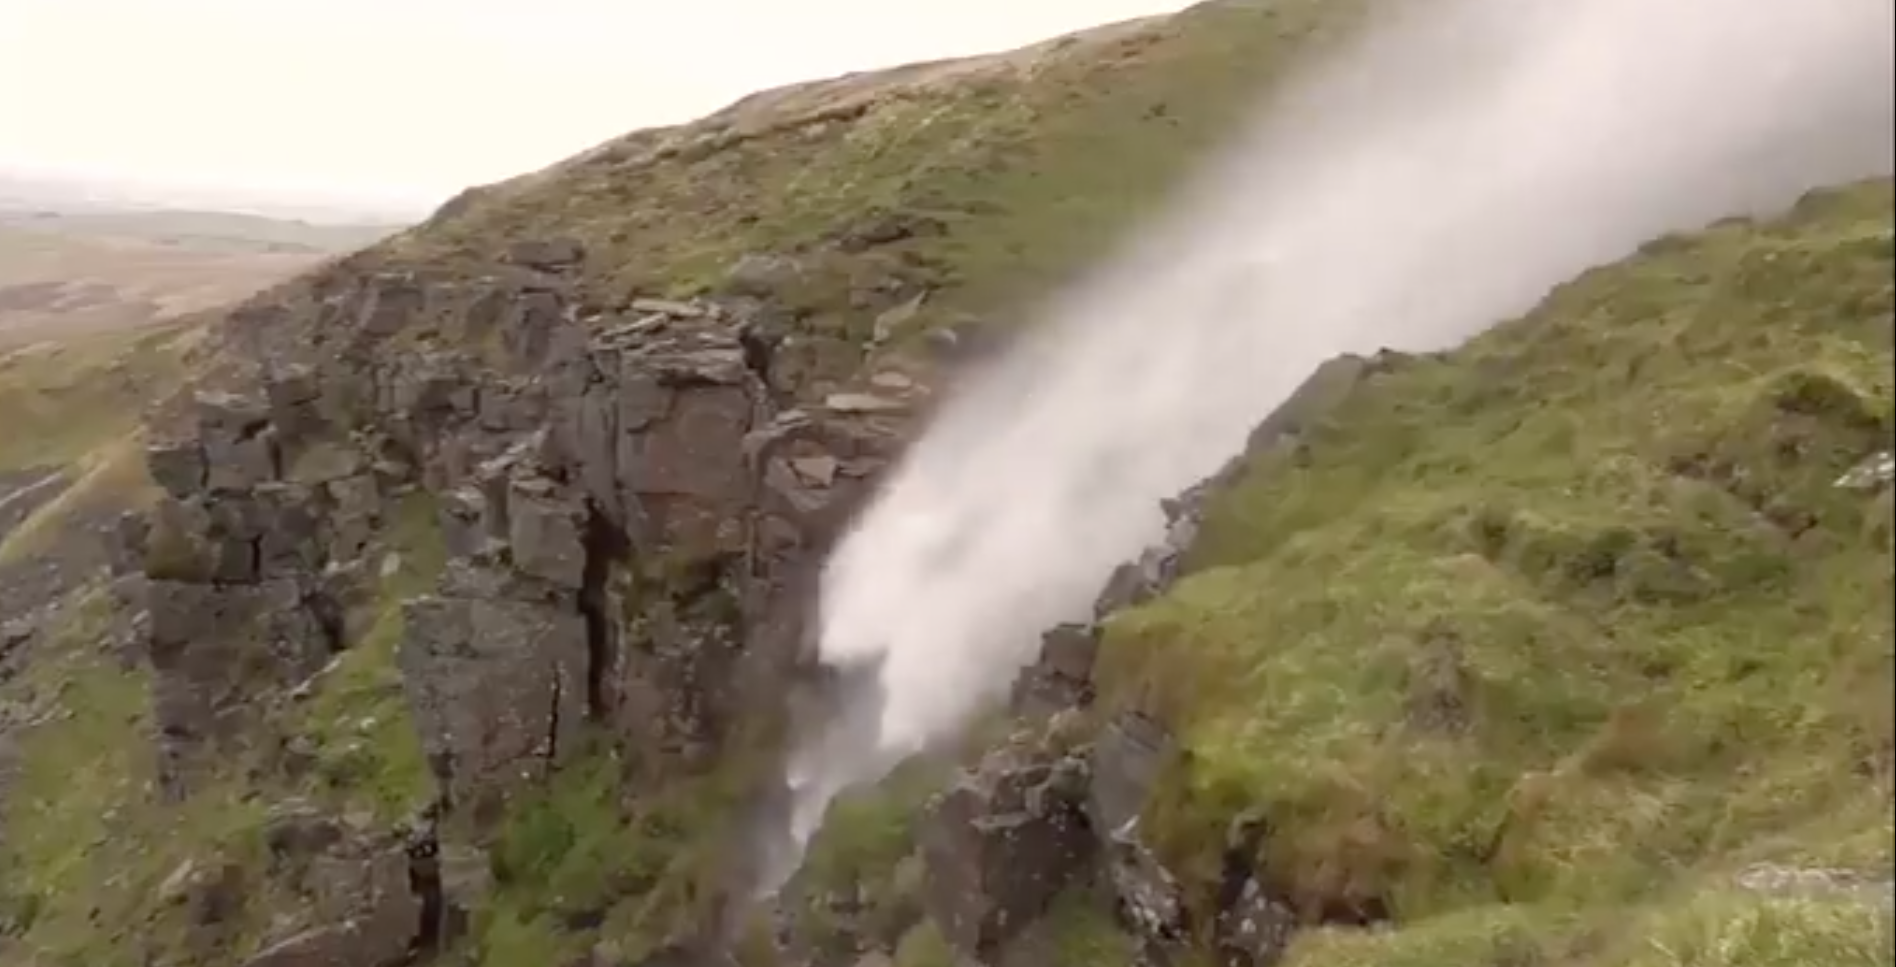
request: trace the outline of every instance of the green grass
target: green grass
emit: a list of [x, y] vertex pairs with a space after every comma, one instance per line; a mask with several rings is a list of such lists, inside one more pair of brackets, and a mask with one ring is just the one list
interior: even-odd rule
[[1888, 908], [1844, 900], [1776, 898], [1720, 891], [1713, 891], [1651, 913], [1639, 922], [1635, 940], [1608, 954], [1603, 963], [1616, 967], [1884, 967], [1896, 962], [1896, 934]]
[[603, 737], [596, 737], [591, 751], [568, 765], [511, 810], [496, 833], [489, 854], [496, 887], [491, 899], [477, 914], [472, 953], [480, 967], [536, 967], [560, 956], [575, 956], [601, 942], [633, 961], [706, 926], [720, 913], [722, 877], [743, 844], [733, 837], [748, 776], [738, 761], [727, 762], [716, 772], [675, 779], [662, 786], [628, 786], [624, 767]]
[[75, 476], [73, 483], [28, 516], [0, 542], [0, 566], [15, 564], [59, 550], [61, 541], [70, 539], [70, 525], [75, 519], [109, 519], [110, 512], [142, 509], [155, 503], [159, 490], [146, 473], [140, 437], [134, 434], [102, 444], [70, 466], [67, 472]]
[[[273, 730], [286, 725], [315, 741], [320, 789], [298, 790], [267, 771], [248, 768], [250, 756], [236, 753], [182, 803], [166, 802], [158, 793], [149, 675], [142, 666], [124, 667], [100, 648], [113, 603], [105, 590], [86, 589], [42, 659], [0, 694], [0, 700], [18, 700], [30, 693], [53, 696], [58, 714], [21, 735], [21, 767], [0, 815], [0, 917], [24, 927], [21, 942], [42, 964], [95, 967], [200, 967], [255, 944], [272, 924], [269, 916], [300, 904], [268, 884], [260, 830], [269, 804], [307, 791], [347, 812], [362, 810], [385, 824], [408, 818], [431, 791], [420, 748], [393, 675], [393, 656], [400, 630], [398, 601], [427, 587], [442, 565], [428, 498], [418, 495], [399, 506], [386, 539], [404, 563], [382, 583], [372, 630], [328, 675], [294, 722], [269, 722], [251, 745], [263, 750]], [[192, 909], [167, 897], [164, 884], [185, 868], [211, 873], [228, 868], [239, 884], [240, 908], [223, 926], [194, 926]]]
[[6, 414], [6, 432], [0, 435], [0, 471], [65, 466], [79, 461], [100, 448], [135, 433], [144, 405], [177, 388], [184, 377], [183, 354], [199, 330], [181, 323], [89, 335], [0, 354], [0, 413]]
[[290, 731], [313, 740], [322, 794], [347, 806], [367, 806], [384, 823], [407, 819], [435, 793], [420, 739], [408, 710], [396, 657], [404, 632], [402, 602], [431, 591], [445, 564], [446, 551], [435, 523], [435, 499], [419, 490], [397, 502], [382, 538], [387, 553], [396, 555], [400, 566], [380, 579], [377, 593], [365, 606], [373, 615], [359, 621], [368, 628], [361, 639], [340, 656], [321, 681]]
[[894, 955], [895, 967], [956, 967], [958, 957], [954, 949], [941, 934], [938, 927], [931, 921], [925, 921], [909, 931], [901, 940]]
[[1121, 930], [1111, 913], [1110, 900], [1090, 890], [1070, 889], [1056, 899], [1025, 942], [1045, 950], [1045, 967], [1132, 967], [1137, 961], [1135, 944]]
[[1883, 967], [1896, 962], [1896, 937], [1889, 908], [1847, 899], [1778, 897], [1710, 887], [1637, 907], [1598, 912], [1583, 918], [1568, 912], [1532, 907], [1486, 907], [1438, 917], [1406, 930], [1373, 933], [1347, 930], [1310, 930], [1293, 941], [1285, 967], [1506, 967], [1523, 964], [1568, 967]]
[[1439, 359], [1424, 359], [1360, 388], [1296, 451], [1264, 456], [1212, 510], [1189, 577], [1164, 598], [1113, 619], [1102, 663], [1108, 703], [1145, 706], [1178, 729], [1187, 752], [1151, 807], [1148, 830], [1167, 859], [1202, 889], [1214, 878], [1225, 825], [1238, 814], [1266, 817], [1274, 830], [1258, 868], [1306, 907], [1383, 899], [1404, 922], [1424, 923], [1505, 902], [1578, 910], [1634, 903], [1686, 875], [1758, 860], [1890, 868], [1892, 613], [1890, 497], [1835, 489], [1836, 477], [1892, 440], [1890, 183], [1883, 182], [1813, 196], [1783, 220], [1667, 240], [1626, 263], [1594, 271], [1555, 292], [1537, 311]]
[[[97, 647], [110, 613], [105, 592], [90, 591], [79, 601], [55, 644], [57, 658], [33, 666], [0, 697], [17, 700], [26, 688], [55, 696], [57, 716], [19, 735], [20, 768], [0, 813], [0, 872], [0, 908], [10, 908], [27, 963], [77, 967], [189, 967], [253, 935], [259, 927], [248, 904], [217, 929], [193, 926], [191, 909], [165, 899], [163, 886], [183, 869], [232, 869], [241, 879], [260, 869], [262, 806], [235, 783], [219, 783], [176, 805], [158, 799], [146, 675], [124, 668]], [[253, 881], [239, 880], [246, 892], [258, 889]]]
[[[892, 946], [923, 917], [920, 894], [922, 868], [918, 850], [919, 825], [926, 817], [926, 801], [945, 786], [946, 763], [917, 758], [903, 765], [876, 785], [847, 791], [832, 803], [794, 879], [785, 892], [795, 902], [797, 939], [813, 956], [843, 957], [865, 942]], [[861, 908], [843, 916], [829, 905], [830, 897], [859, 902]]]

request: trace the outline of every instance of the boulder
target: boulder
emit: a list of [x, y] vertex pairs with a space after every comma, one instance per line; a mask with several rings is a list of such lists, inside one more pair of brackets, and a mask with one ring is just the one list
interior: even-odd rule
[[577, 591], [585, 579], [587, 561], [586, 534], [588, 514], [580, 501], [563, 492], [559, 485], [543, 477], [529, 476], [512, 479], [503, 510], [513, 567], [524, 575]]
[[1016, 716], [1029, 719], [1045, 719], [1066, 710], [1084, 708], [1090, 705], [1094, 696], [1092, 673], [1100, 642], [1101, 630], [1094, 624], [1062, 624], [1044, 635], [1039, 658], [1021, 672], [1014, 684], [1012, 706]]
[[402, 273], [387, 273], [369, 277], [354, 299], [355, 310], [354, 331], [373, 341], [394, 335], [423, 313], [426, 303], [424, 289], [412, 276]]
[[145, 514], [127, 511], [118, 516], [107, 528], [105, 535], [108, 568], [111, 575], [116, 578], [142, 573], [149, 546], [151, 524]]
[[194, 440], [181, 442], [159, 442], [149, 445], [146, 450], [146, 466], [150, 478], [169, 495], [176, 499], [186, 499], [200, 493], [207, 484], [208, 468], [204, 448]]
[[348, 831], [342, 824], [315, 804], [302, 800], [291, 800], [275, 804], [269, 811], [264, 822], [263, 839], [274, 868], [304, 869], [316, 857], [326, 853], [343, 843]]
[[966, 773], [934, 803], [923, 823], [924, 905], [946, 939], [967, 957], [988, 960], [1033, 922], [1094, 857], [1097, 843], [1084, 814], [1085, 761], [1006, 747], [987, 756], [976, 770]]
[[1215, 926], [1220, 967], [1269, 967], [1282, 959], [1298, 926], [1297, 914], [1291, 908], [1268, 895], [1255, 878], [1246, 878], [1235, 897], [1218, 915]]
[[1129, 713], [1118, 716], [1104, 728], [1092, 747], [1086, 810], [1103, 840], [1107, 878], [1123, 914], [1147, 951], [1173, 950], [1187, 938], [1189, 928], [1183, 894], [1175, 878], [1158, 860], [1138, 837], [1138, 821], [1152, 789], [1176, 749], [1170, 735], [1155, 722], [1143, 716]]
[[404, 605], [406, 634], [398, 654], [404, 692], [436, 776], [449, 802], [473, 801], [478, 807], [503, 801], [524, 782], [535, 782], [564, 754], [571, 752], [587, 710], [589, 646], [585, 621], [578, 611], [523, 601], [426, 597]]
[[199, 437], [204, 440], [231, 440], [253, 435], [269, 424], [269, 412], [266, 404], [252, 397], [221, 391], [206, 391], [195, 394], [193, 399]]
[[298, 442], [318, 434], [324, 423], [321, 411], [322, 388], [316, 370], [306, 365], [289, 365], [275, 372], [265, 381], [264, 390], [270, 424], [276, 427], [285, 441]]
[[577, 265], [585, 259], [585, 248], [577, 241], [570, 238], [559, 238], [521, 240], [511, 245], [506, 254], [506, 260], [514, 264], [542, 271], [560, 271]]

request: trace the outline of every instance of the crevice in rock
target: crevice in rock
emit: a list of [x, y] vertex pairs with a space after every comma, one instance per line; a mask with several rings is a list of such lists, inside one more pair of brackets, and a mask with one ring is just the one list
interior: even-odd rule
[[264, 550], [265, 538], [261, 535], [245, 542], [247, 559], [243, 566], [245, 575], [255, 575], [261, 578], [265, 556]]
[[344, 609], [336, 599], [329, 594], [318, 591], [305, 598], [304, 606], [311, 616], [321, 640], [325, 655], [337, 655], [348, 648], [347, 630], [347, 621]]
[[436, 793], [434, 807], [444, 814], [452, 813], [456, 806], [456, 800], [453, 794], [454, 784], [454, 772], [452, 764], [452, 756], [446, 751], [435, 750], [427, 753], [426, 758], [427, 767], [435, 783]]
[[1221, 873], [1216, 899], [1216, 910], [1227, 911], [1236, 907], [1252, 877], [1258, 853], [1270, 831], [1268, 821], [1260, 817], [1244, 817], [1234, 823], [1221, 859]]
[[550, 776], [559, 758], [561, 750], [559, 737], [562, 725], [561, 709], [568, 684], [564, 675], [555, 673], [551, 680], [550, 699], [546, 722], [547, 728], [542, 757], [544, 767], [542, 775]]
[[771, 386], [772, 361], [781, 338], [780, 334], [765, 325], [753, 320], [740, 325], [735, 332], [743, 353], [745, 365], [765, 387]]
[[409, 890], [419, 901], [419, 921], [409, 949], [408, 964], [424, 963], [443, 948], [447, 939], [444, 935], [448, 912], [440, 865], [440, 846], [437, 832], [431, 819], [428, 825], [407, 846]]
[[624, 534], [595, 507], [589, 509], [583, 537], [585, 559], [577, 606], [585, 622], [588, 656], [585, 681], [587, 718], [595, 722], [603, 721], [611, 714], [610, 679], [618, 660], [618, 630], [610, 602], [610, 582], [614, 565], [628, 556], [629, 546]]

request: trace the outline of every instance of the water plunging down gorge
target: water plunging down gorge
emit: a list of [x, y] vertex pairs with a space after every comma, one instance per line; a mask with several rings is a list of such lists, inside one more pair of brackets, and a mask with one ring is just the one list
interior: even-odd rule
[[1127, 251], [1045, 309], [1042, 325], [1000, 361], [969, 381], [913, 447], [827, 564], [819, 597], [821, 658], [863, 684], [849, 691], [835, 727], [808, 740], [790, 764], [794, 842], [804, 843], [839, 790], [876, 778], [903, 756], [964, 726], [1031, 658], [1044, 629], [1087, 612], [1110, 571], [1161, 536], [1160, 502], [1207, 476], [1240, 447], [1248, 431], [1322, 361], [1343, 352], [1442, 349], [1529, 307], [1554, 285], [1671, 230], [1689, 229], [1727, 215], [1783, 205], [1811, 187], [1891, 172], [1896, 11], [1880, 0], [1447, 0], [1411, 6], [1304, 77]]

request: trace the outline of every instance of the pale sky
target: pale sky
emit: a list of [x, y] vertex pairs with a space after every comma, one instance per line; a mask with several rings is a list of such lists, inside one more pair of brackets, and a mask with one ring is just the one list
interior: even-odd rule
[[410, 197], [431, 203], [465, 187], [536, 169], [627, 130], [691, 119], [759, 88], [892, 64], [1007, 48], [1089, 25], [1184, 7], [1180, 0], [462, 0], [0, 0], [0, 167], [36, 168], [185, 185]]

